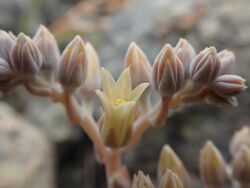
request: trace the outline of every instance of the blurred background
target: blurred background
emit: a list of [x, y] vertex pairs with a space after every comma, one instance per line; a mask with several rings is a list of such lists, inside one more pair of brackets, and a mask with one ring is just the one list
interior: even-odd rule
[[[215, 46], [219, 51], [226, 48], [235, 52], [237, 61], [235, 72], [250, 81], [250, 0], [244, 0], [107, 0], [0, 0], [0, 28], [17, 34], [22, 31], [32, 36], [41, 23], [47, 26], [56, 37], [61, 50], [77, 34], [81, 35], [85, 41], [91, 41], [100, 56], [101, 64], [117, 76], [123, 67], [123, 60], [128, 46], [131, 41], [135, 41], [144, 51], [152, 64], [156, 55], [165, 43], [175, 45], [180, 37], [186, 38], [195, 48], [197, 52], [208, 46]], [[62, 106], [53, 103], [48, 99], [31, 96], [21, 86], [1, 98], [0, 106], [0, 188], [83, 188], [106, 187], [104, 168], [95, 162], [92, 145], [80, 127], [70, 125]], [[129, 167], [131, 175], [140, 169], [149, 174], [155, 181], [157, 162], [162, 145], [166, 143], [170, 144], [184, 162], [193, 179], [193, 188], [200, 188], [198, 164], [199, 150], [207, 139], [212, 139], [229, 163], [231, 158], [228, 149], [228, 145], [234, 131], [245, 125], [250, 124], [250, 106], [249, 89], [238, 97], [239, 107], [225, 109], [203, 104], [190, 105], [180, 109], [168, 120], [167, 125], [161, 129], [150, 129], [135, 147], [125, 155], [123, 160]]]

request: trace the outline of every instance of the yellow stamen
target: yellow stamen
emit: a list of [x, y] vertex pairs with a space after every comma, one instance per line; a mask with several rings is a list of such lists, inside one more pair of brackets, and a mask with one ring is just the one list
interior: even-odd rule
[[119, 105], [125, 102], [123, 99], [117, 98], [119, 99], [116, 99], [114, 103], [116, 104], [114, 105]]

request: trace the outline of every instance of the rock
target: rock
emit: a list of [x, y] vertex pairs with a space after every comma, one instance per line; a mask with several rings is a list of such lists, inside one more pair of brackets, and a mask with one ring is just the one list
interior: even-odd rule
[[37, 129], [29, 123], [22, 118], [9, 107], [5, 104], [1, 102], [0, 105], [0, 188], [54, 188], [54, 177], [53, 158], [52, 145], [48, 141], [46, 137]]
[[[30, 121], [36, 127], [43, 131], [48, 138], [52, 141], [57, 143], [62, 142], [69, 139], [74, 139], [79, 137], [79, 132], [70, 122], [67, 116], [64, 106], [59, 103], [53, 102], [50, 98], [46, 97], [38, 97], [34, 96], [26, 91], [23, 87], [19, 87], [14, 89], [12, 93], [5, 97], [17, 111]], [[15, 98], [15, 100], [12, 99]]]

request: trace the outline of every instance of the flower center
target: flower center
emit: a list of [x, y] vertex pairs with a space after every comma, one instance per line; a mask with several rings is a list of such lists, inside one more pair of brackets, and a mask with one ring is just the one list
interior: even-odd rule
[[125, 101], [123, 99], [117, 98], [119, 99], [115, 99], [114, 103], [116, 104], [114, 105], [119, 105], [124, 103]]

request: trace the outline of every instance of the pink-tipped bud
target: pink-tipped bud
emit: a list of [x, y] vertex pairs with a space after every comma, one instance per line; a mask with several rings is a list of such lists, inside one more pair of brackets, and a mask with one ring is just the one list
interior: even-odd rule
[[220, 63], [221, 65], [219, 58], [218, 58], [216, 49], [213, 47], [209, 47], [211, 48], [206, 48], [206, 49], [202, 51], [195, 57], [190, 66], [190, 76], [192, 80], [195, 85], [204, 85], [209, 84], [214, 81], [217, 77], [220, 70]]
[[176, 174], [170, 170], [167, 170], [163, 176], [162, 175], [160, 182], [160, 186], [158, 187], [163, 188], [184, 188], [184, 186], [181, 181], [177, 174]]
[[220, 152], [216, 147], [211, 141], [207, 141], [205, 145], [202, 149], [200, 153], [200, 168], [201, 176], [206, 185], [213, 187], [219, 187], [224, 186], [226, 182], [228, 179], [228, 175], [226, 169], [226, 164]]
[[224, 50], [220, 52], [219, 51], [218, 56], [219, 57], [221, 64], [221, 66], [219, 74], [221, 75], [226, 74], [230, 74], [232, 71], [235, 65], [235, 60], [236, 62], [235, 56], [233, 52], [226, 50]]
[[96, 52], [96, 51], [92, 45], [93, 44], [87, 43], [86, 42], [85, 48], [87, 56], [87, 62], [88, 64], [87, 69], [87, 73], [86, 78], [83, 85], [81, 87], [82, 94], [89, 97], [96, 96], [95, 91], [95, 90], [100, 89], [101, 85], [101, 74], [99, 58]]
[[10, 54], [12, 46], [13, 46], [14, 42], [14, 41], [10, 35], [6, 32], [2, 30], [0, 30], [0, 58], [4, 59], [5, 60], [10, 63], [11, 59], [11, 54]]
[[243, 145], [242, 145], [239, 151], [235, 156], [233, 160], [233, 176], [240, 184], [245, 185], [249, 185], [250, 183], [250, 150], [247, 146]]
[[224, 75], [217, 77], [215, 81], [212, 83], [211, 87], [214, 92], [220, 96], [224, 97], [228, 97], [237, 95], [241, 93], [242, 91], [246, 89], [245, 81], [246, 80], [241, 77], [236, 75]]
[[172, 97], [182, 86], [184, 79], [184, 69], [183, 65], [181, 61], [175, 53], [171, 45], [167, 44], [163, 48], [156, 58], [153, 67], [153, 82], [154, 86], [156, 89], [162, 96], [167, 97]]
[[132, 42], [129, 47], [126, 54], [125, 61], [125, 67], [129, 67], [130, 69], [131, 76], [132, 82], [132, 87], [134, 88], [138, 85], [145, 82], [150, 82], [151, 66], [146, 56], [139, 46], [136, 43]]
[[188, 78], [189, 74], [189, 68], [192, 61], [195, 58], [196, 54], [194, 49], [190, 43], [185, 39], [183, 39], [181, 38], [178, 42], [174, 50], [175, 50], [176, 55], [178, 56], [183, 64], [185, 72], [185, 78]]
[[238, 153], [242, 145], [244, 145], [248, 147], [249, 149], [250, 147], [250, 128], [247, 126], [242, 127], [241, 129], [234, 133], [234, 134], [231, 140], [229, 148], [230, 148], [230, 154], [231, 152], [232, 156], [234, 156]]
[[22, 33], [18, 35], [16, 42], [12, 50], [12, 66], [17, 73], [25, 75], [33, 75], [39, 72], [43, 62], [42, 56], [37, 46], [29, 37]]
[[63, 87], [67, 90], [72, 91], [79, 87], [84, 81], [86, 77], [87, 71], [87, 59], [84, 44], [80, 36], [76, 36], [68, 45], [65, 49], [61, 57], [58, 75], [59, 73], [59, 80]]
[[141, 171], [139, 171], [137, 175], [134, 175], [133, 179], [132, 188], [154, 188], [154, 185], [153, 185], [149, 176], [150, 175], [143, 175], [145, 174]]
[[56, 41], [55, 38], [52, 33], [50, 33], [48, 29], [44, 26], [40, 26], [35, 35], [33, 39], [33, 40], [40, 50], [41, 53], [43, 57], [43, 64], [41, 69], [47, 72], [49, 72], [56, 71], [58, 63], [59, 63], [60, 54], [58, 46]]

